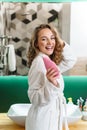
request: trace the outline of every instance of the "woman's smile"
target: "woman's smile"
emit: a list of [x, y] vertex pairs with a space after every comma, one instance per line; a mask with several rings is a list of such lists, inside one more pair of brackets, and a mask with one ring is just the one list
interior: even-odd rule
[[52, 46], [49, 46], [45, 47], [48, 51], [51, 51], [55, 48]]

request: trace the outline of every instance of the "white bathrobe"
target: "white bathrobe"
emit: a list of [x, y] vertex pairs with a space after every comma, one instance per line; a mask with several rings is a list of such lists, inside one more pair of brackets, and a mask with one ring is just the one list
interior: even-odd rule
[[[33, 60], [31, 67], [29, 70], [29, 84], [28, 95], [30, 100], [32, 104], [32, 105], [28, 113], [28, 115], [26, 119], [25, 129], [28, 130], [62, 130], [63, 118], [63, 104], [65, 103], [65, 99], [63, 95], [64, 85], [64, 83], [62, 75], [57, 79], [59, 86], [57, 87], [55, 86], [47, 79], [46, 74], [46, 70], [42, 56], [46, 56], [46, 55], [40, 52], [38, 56]], [[75, 64], [76, 60], [76, 58], [73, 53], [68, 44], [65, 44], [65, 46], [63, 50], [63, 54], [64, 58], [60, 65], [57, 67], [60, 69], [61, 73], [64, 72], [69, 69]], [[67, 123], [65, 119], [65, 126], [67, 130], [68, 130]]]

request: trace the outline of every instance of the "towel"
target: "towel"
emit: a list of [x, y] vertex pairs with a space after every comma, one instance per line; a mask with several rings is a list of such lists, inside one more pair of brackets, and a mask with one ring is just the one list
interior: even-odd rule
[[12, 44], [7, 45], [8, 49], [9, 47], [8, 56], [8, 63], [9, 71], [12, 72], [16, 70], [16, 59], [14, 47]]

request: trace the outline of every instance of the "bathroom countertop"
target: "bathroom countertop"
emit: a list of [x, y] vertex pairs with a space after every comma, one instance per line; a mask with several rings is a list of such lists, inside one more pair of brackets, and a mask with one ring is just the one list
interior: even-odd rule
[[0, 113], [0, 129], [3, 130], [25, 130], [25, 128], [16, 124], [8, 117], [6, 113]]
[[[0, 113], [0, 129], [5, 130], [25, 130], [25, 128], [16, 124], [8, 117], [7, 118], [7, 114], [5, 113]], [[79, 120], [79, 121], [74, 124], [75, 125], [70, 125], [69, 128], [71, 130], [87, 130], [87, 121]]]
[[87, 121], [81, 120], [80, 120], [74, 124], [72, 124], [69, 126], [70, 130], [87, 130]]

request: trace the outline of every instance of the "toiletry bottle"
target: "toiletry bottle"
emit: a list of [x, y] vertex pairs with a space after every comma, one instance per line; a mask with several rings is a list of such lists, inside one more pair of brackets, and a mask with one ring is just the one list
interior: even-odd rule
[[84, 101], [82, 97], [80, 97], [80, 105], [79, 105], [81, 112], [83, 108], [83, 103]]
[[85, 103], [83, 107], [83, 113], [82, 111], [83, 114], [82, 119], [86, 121], [87, 121], [87, 97]]
[[86, 111], [87, 113], [87, 98], [83, 107], [83, 111]]
[[68, 104], [73, 104], [72, 98], [70, 96], [68, 99]]

